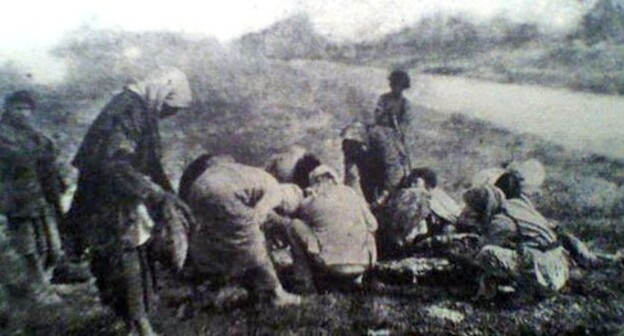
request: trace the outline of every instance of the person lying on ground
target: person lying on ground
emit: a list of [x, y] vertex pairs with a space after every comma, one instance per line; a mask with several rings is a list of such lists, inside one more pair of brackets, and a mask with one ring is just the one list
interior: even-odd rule
[[480, 249], [474, 260], [482, 271], [479, 281], [479, 290], [476, 298], [492, 299], [500, 286], [510, 287], [531, 296], [547, 296], [557, 293], [565, 286], [569, 278], [571, 260], [560, 241], [553, 223], [548, 221], [528, 202], [524, 199], [507, 200], [503, 191], [491, 185], [469, 189], [463, 196], [467, 209], [473, 212], [476, 228], [481, 232]]

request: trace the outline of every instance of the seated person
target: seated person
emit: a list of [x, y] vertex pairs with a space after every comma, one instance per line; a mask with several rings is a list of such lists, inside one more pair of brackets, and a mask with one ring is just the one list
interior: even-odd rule
[[193, 183], [185, 182], [186, 186], [183, 193], [197, 219], [198, 227], [190, 242], [190, 259], [196, 272], [209, 275], [228, 283], [235, 282], [241, 284], [259, 299], [280, 306], [300, 303], [300, 297], [286, 292], [281, 285], [267, 250], [265, 234], [262, 229], [269, 217], [280, 217], [274, 212], [278, 207], [285, 213], [293, 212], [298, 206], [303, 197], [300, 187], [290, 184], [281, 184], [272, 176], [263, 169], [236, 163], [231, 157], [204, 157], [205, 162], [195, 165], [191, 169], [205, 168], [202, 173], [195, 172], [187, 174], [187, 180], [195, 176]]
[[460, 213], [460, 206], [437, 185], [437, 177], [434, 171], [429, 168], [424, 167], [411, 170], [410, 174], [401, 184], [399, 189], [390, 196], [384, 211], [382, 228], [380, 228], [381, 242], [385, 245], [383, 250], [394, 256], [407, 246], [430, 236], [454, 232], [454, 226]]
[[344, 279], [351, 284], [357, 284], [362, 278], [365, 271], [375, 264], [377, 257], [374, 234], [377, 228], [377, 221], [371, 213], [365, 200], [352, 189], [339, 183], [337, 175], [329, 166], [321, 165], [311, 172], [308, 195], [301, 204], [297, 212], [298, 219], [293, 221], [288, 230], [289, 241], [292, 247], [296, 280], [304, 291], [316, 291], [315, 285], [320, 285], [323, 278]]

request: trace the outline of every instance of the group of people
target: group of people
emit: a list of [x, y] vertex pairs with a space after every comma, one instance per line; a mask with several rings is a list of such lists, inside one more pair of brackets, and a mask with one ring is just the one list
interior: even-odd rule
[[[542, 169], [539, 164], [519, 164], [489, 175], [464, 193], [463, 208], [438, 186], [436, 173], [427, 167], [414, 168], [408, 149], [412, 113], [402, 92], [411, 86], [408, 74], [394, 70], [389, 77], [391, 91], [381, 96], [374, 111], [375, 123], [368, 125], [356, 123], [343, 129], [344, 184], [336, 171], [299, 145], [273, 156], [264, 168], [241, 164], [228, 155], [202, 155], [190, 164], [182, 174], [177, 194], [165, 173], [161, 160], [162, 151], [158, 123], [190, 105], [192, 94], [186, 75], [176, 68], [166, 68], [128, 86], [113, 97], [90, 126], [72, 163], [79, 173], [72, 205], [66, 213], [59, 201], [66, 187], [58, 166], [53, 142], [34, 127], [31, 119], [36, 102], [27, 91], [17, 91], [6, 98], [0, 126], [0, 175], [2, 186], [2, 212], [7, 216], [10, 245], [0, 240], [3, 249], [12, 247], [18, 254], [6, 263], [25, 263], [29, 280], [18, 283], [3, 272], [1, 283], [11, 295], [30, 295], [44, 303], [60, 301], [51, 289], [46, 269], [71, 269], [71, 261], [86, 254], [103, 303], [109, 305], [125, 322], [129, 332], [141, 335], [155, 334], [147, 315], [153, 303], [158, 270], [171, 269], [177, 280], [187, 275], [221, 284], [237, 283], [246, 288], [255, 299], [278, 306], [299, 304], [302, 296], [338, 284], [362, 289], [367, 274], [380, 259], [398, 258], [424, 238], [467, 231], [479, 235], [479, 250], [466, 258], [482, 269], [478, 296], [491, 297], [500, 286], [529, 287], [544, 293], [556, 292], [564, 286], [575, 258], [585, 266], [596, 265], [600, 260], [562, 227], [540, 215], [527, 197], [526, 186], [531, 171]], [[285, 290], [283, 268], [274, 256], [277, 250], [289, 252], [293, 287]]]

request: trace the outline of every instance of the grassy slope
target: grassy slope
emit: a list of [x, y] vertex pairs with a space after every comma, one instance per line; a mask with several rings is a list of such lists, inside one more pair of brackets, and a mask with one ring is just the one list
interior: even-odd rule
[[[303, 144], [333, 166], [341, 168], [338, 130], [355, 118], [368, 119], [375, 96], [385, 89], [385, 71], [371, 68], [355, 68], [320, 62], [294, 62], [265, 61], [257, 63], [226, 64], [221, 68], [201, 67], [204, 73], [194, 73], [193, 83], [198, 103], [191, 112], [164, 123], [163, 130], [166, 145], [165, 162], [170, 175], [178, 177], [184, 165], [201, 151], [229, 152], [245, 163], [260, 164], [272, 153], [284, 146], [295, 143]], [[432, 287], [397, 288], [394, 294], [363, 294], [352, 296], [333, 294], [309, 297], [307, 306], [284, 310], [247, 307], [226, 312], [202, 311], [190, 320], [179, 321], [168, 308], [158, 312], [157, 326], [167, 334], [272, 333], [276, 331], [284, 334], [315, 333], [365, 333], [370, 330], [389, 330], [402, 333], [459, 334], [536, 334], [541, 330], [549, 334], [560, 334], [563, 330], [599, 333], [617, 330], [622, 323], [623, 284], [618, 273], [596, 272], [587, 281], [559, 297], [535, 305], [497, 308], [473, 305], [464, 297], [454, 297], [443, 289]], [[596, 246], [612, 251], [615, 247], [624, 245], [624, 235], [618, 224], [623, 213], [622, 199], [622, 163], [594, 155], [569, 151], [531, 136], [514, 134], [484, 122], [417, 108], [418, 123], [411, 148], [417, 163], [431, 166], [438, 170], [444, 186], [457, 198], [469, 179], [479, 169], [496, 165], [508, 160], [535, 157], [545, 163], [549, 175], [544, 195], [538, 202], [546, 214], [568, 221], [572, 228]], [[52, 125], [49, 130], [62, 139], [63, 148], [75, 149], [89, 119], [75, 116], [94, 115], [104, 101], [73, 102], [68, 113], [69, 126]], [[425, 309], [433, 304], [465, 313], [467, 319], [457, 324], [428, 317]], [[69, 159], [71, 150], [64, 156]]]

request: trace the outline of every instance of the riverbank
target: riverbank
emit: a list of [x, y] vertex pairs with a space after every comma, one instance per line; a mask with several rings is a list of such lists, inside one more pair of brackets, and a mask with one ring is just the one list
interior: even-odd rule
[[485, 80], [502, 83], [537, 85], [559, 88], [566, 88], [576, 91], [615, 95], [624, 95], [624, 45], [605, 41], [591, 45], [579, 40], [569, 41], [531, 42], [519, 47], [505, 46], [468, 55], [447, 55], [434, 53], [426, 57], [399, 59], [392, 61], [397, 65], [409, 68], [422, 73], [428, 74], [451, 75]]

